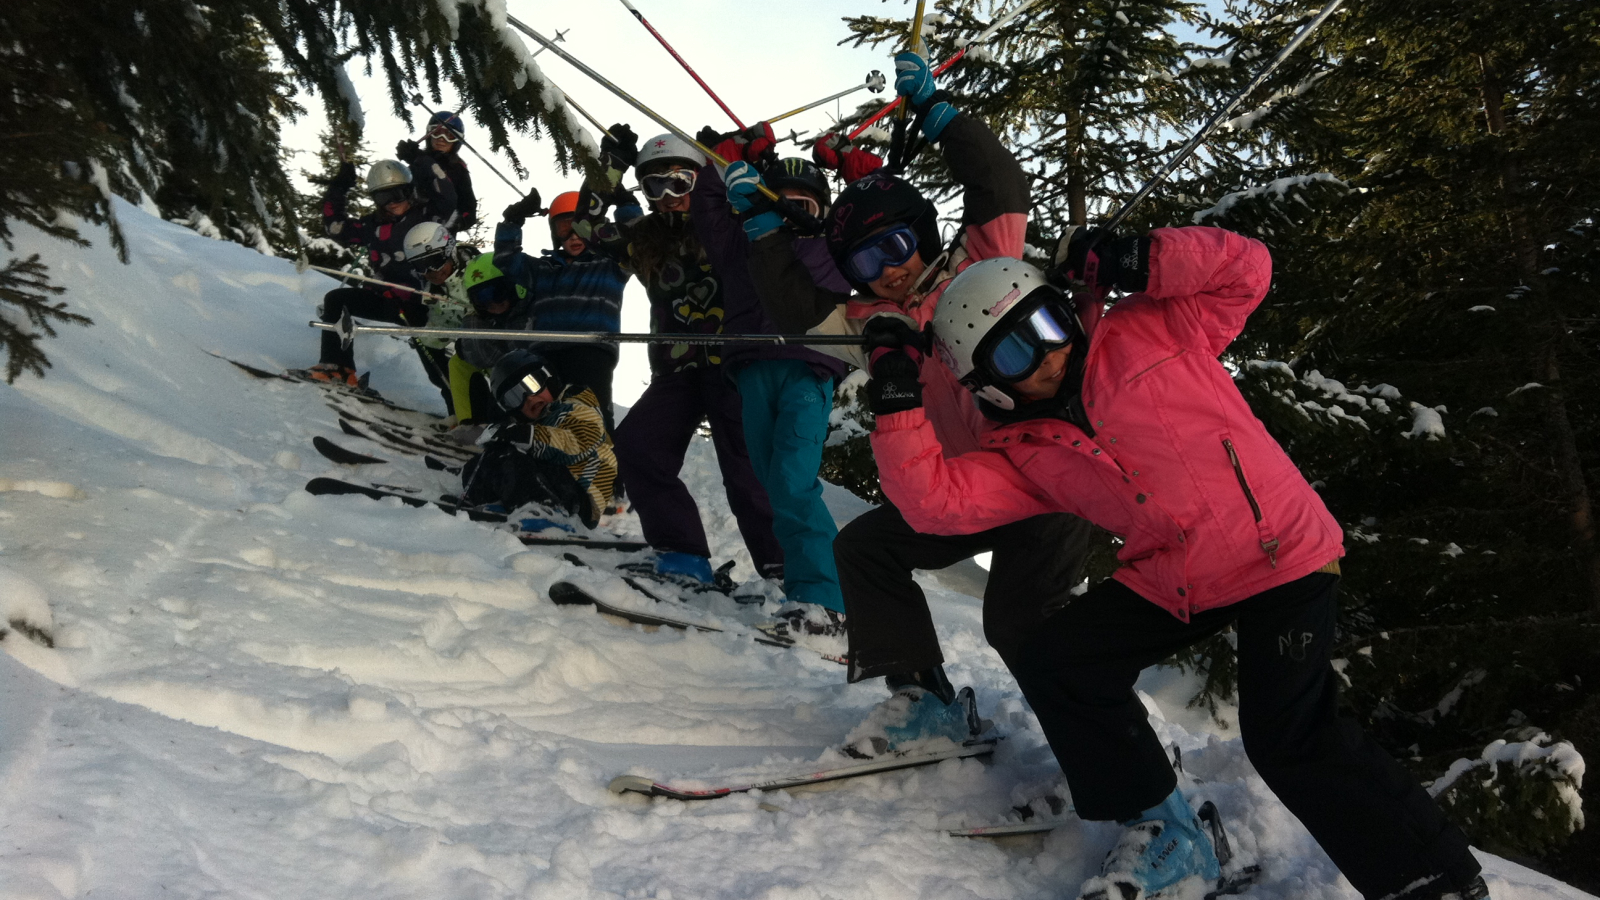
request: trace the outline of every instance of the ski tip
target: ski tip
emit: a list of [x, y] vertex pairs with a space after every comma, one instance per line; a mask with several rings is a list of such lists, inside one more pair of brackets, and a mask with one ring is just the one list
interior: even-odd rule
[[628, 793], [639, 793], [653, 796], [655, 792], [655, 784], [651, 779], [637, 775], [623, 775], [613, 778], [607, 788], [613, 793], [619, 794]]

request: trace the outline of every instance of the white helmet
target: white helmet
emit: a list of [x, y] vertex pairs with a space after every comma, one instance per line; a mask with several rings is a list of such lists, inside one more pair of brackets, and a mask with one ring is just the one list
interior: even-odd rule
[[1084, 333], [1070, 305], [1039, 268], [1017, 259], [1002, 257], [982, 260], [969, 266], [952, 279], [939, 299], [932, 321], [935, 354], [970, 391], [1004, 409], [1014, 409], [1015, 399], [997, 384], [992, 362], [978, 359], [978, 352], [985, 339], [1011, 310], [1041, 290], [1049, 293], [1048, 299], [1058, 301], [1068, 320], [1066, 333], [1056, 332], [1037, 336], [1039, 344], [1075, 339]]
[[410, 186], [413, 180], [412, 172], [408, 166], [396, 160], [380, 160], [370, 167], [366, 177], [366, 189], [369, 194], [391, 188]]
[[428, 268], [436, 268], [444, 261], [452, 258], [456, 242], [454, 238], [444, 226], [436, 222], [429, 221], [415, 225], [406, 234], [403, 243], [403, 260], [415, 268], [422, 263], [433, 262]]
[[678, 161], [698, 169], [708, 163], [708, 158], [692, 143], [672, 133], [665, 133], [646, 140], [639, 150], [635, 164], [636, 171], [643, 173], [651, 164], [666, 161]]

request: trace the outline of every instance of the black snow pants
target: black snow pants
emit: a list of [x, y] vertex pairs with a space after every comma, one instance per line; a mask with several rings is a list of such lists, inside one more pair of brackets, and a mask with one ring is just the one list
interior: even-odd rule
[[1068, 781], [1077, 813], [1082, 819], [1125, 821], [1162, 801], [1176, 787], [1175, 773], [1133, 688], [1140, 670], [1234, 623], [1237, 633], [1240, 721], [1245, 752], [1266, 783], [1307, 828], [1350, 882], [1367, 898], [1383, 897], [1422, 879], [1443, 875], [1446, 883], [1466, 887], [1479, 871], [1466, 839], [1411, 776], [1349, 718], [1337, 715], [1338, 679], [1328, 661], [1334, 633], [1338, 575], [1318, 572], [1225, 607], [1196, 613], [1187, 624], [1115, 580], [1105, 580], [1044, 621], [1021, 646], [998, 648], [1037, 716]]
[[[353, 318], [416, 326], [426, 325], [428, 317], [427, 308], [416, 294], [392, 289], [374, 290], [347, 287], [329, 291], [323, 298], [321, 320], [326, 323], [337, 323], [347, 309]], [[337, 332], [322, 331], [319, 363], [355, 368], [353, 345], [344, 347]]]
[[556, 511], [581, 515], [587, 504], [587, 496], [568, 468], [557, 463], [536, 459], [503, 442], [492, 442], [463, 466], [461, 474], [463, 485], [462, 502], [473, 507], [497, 502], [510, 511], [529, 503], [536, 503]]
[[851, 682], [877, 677], [920, 672], [944, 662], [925, 595], [913, 579], [913, 569], [941, 569], [986, 551], [994, 551], [984, 598], [983, 618], [986, 640], [1002, 654], [1026, 641], [1052, 611], [1062, 608], [1071, 598], [1070, 589], [1080, 582], [1092, 527], [1086, 521], [1066, 514], [1041, 515], [972, 535], [947, 536], [916, 533], [893, 506], [886, 505], [862, 514], [839, 531], [833, 545], [846, 612]]

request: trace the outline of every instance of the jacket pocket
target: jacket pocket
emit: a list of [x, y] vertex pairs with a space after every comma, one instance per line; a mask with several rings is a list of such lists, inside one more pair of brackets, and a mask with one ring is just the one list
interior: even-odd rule
[[1249, 505], [1257, 528], [1261, 550], [1268, 555], [1272, 567], [1276, 568], [1276, 552], [1279, 547], [1279, 542], [1271, 527], [1266, 521], [1261, 507], [1253, 491], [1246, 475], [1237, 449], [1229, 436], [1224, 436], [1221, 441], [1245, 498]]

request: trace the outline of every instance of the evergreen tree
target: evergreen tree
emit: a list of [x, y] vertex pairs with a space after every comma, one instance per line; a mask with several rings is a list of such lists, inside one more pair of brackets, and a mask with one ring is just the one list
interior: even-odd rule
[[[299, 195], [295, 204], [296, 216], [295, 242], [279, 247], [279, 255], [294, 258], [304, 255], [310, 264], [374, 276], [364, 255], [325, 236], [322, 221], [322, 203], [325, 190], [344, 161], [348, 160], [359, 172], [364, 172], [371, 162], [368, 149], [357, 134], [341, 123], [333, 122], [319, 136], [320, 145], [316, 153], [317, 170], [302, 169], [300, 175], [312, 184], [311, 191]], [[354, 217], [371, 212], [371, 204], [364, 192], [352, 191], [347, 198], [347, 212]]]
[[[1272, 417], [1252, 387], [1255, 408], [1320, 488], [1348, 534], [1342, 627], [1351, 707], [1390, 749], [1430, 777], [1494, 740], [1546, 731], [1600, 755], [1600, 567], [1593, 512], [1600, 431], [1596, 277], [1600, 160], [1590, 152], [1599, 129], [1600, 46], [1592, 40], [1600, 15], [1591, 4], [1556, 0], [1515, 16], [1495, 2], [1426, 2], [1346, 6], [1221, 133], [1203, 169], [1180, 180], [1173, 194], [1192, 197], [1191, 220], [1238, 229], [1266, 241], [1275, 253], [1275, 288], [1229, 355], [1288, 361], [1288, 373], [1398, 389], [1419, 400], [1410, 419], [1343, 445], [1309, 434], [1305, 422]], [[1208, 24], [1227, 50], [1233, 82], [1248, 77], [1247, 58], [1263, 59], [1316, 9], [1307, 3], [1270, 1], [1240, 5]], [[1552, 792], [1506, 788], [1453, 804], [1474, 839], [1549, 858], [1570, 828], [1524, 829], [1524, 844], [1495, 831], [1517, 821], [1556, 822], [1542, 806], [1495, 812], [1482, 804], [1528, 802]], [[1563, 874], [1595, 883], [1599, 843], [1591, 829], [1565, 854]]]
[[[572, 165], [582, 141], [558, 94], [546, 86], [524, 43], [506, 28], [503, 4], [488, 0], [443, 5], [426, 0], [232, 0], [198, 6], [184, 0], [84, 0], [67, 8], [40, 0], [16, 0], [0, 6], [0, 70], [0, 130], [8, 139], [0, 149], [0, 239], [9, 239], [8, 222], [21, 220], [63, 240], [85, 240], [58, 212], [109, 227], [118, 249], [111, 196], [152, 200], [164, 215], [218, 237], [234, 238], [264, 251], [296, 245], [294, 194], [281, 162], [280, 122], [304, 111], [296, 97], [302, 89], [318, 95], [336, 126], [358, 135], [364, 114], [343, 67], [359, 56], [386, 75], [393, 112], [412, 125], [411, 94], [425, 90], [437, 100], [448, 83], [487, 132], [491, 146], [506, 151], [511, 130], [550, 135], [559, 164]], [[47, 364], [27, 323], [14, 323], [0, 334], [10, 360], [37, 374]], [[28, 269], [24, 277], [44, 279], [43, 269]]]

